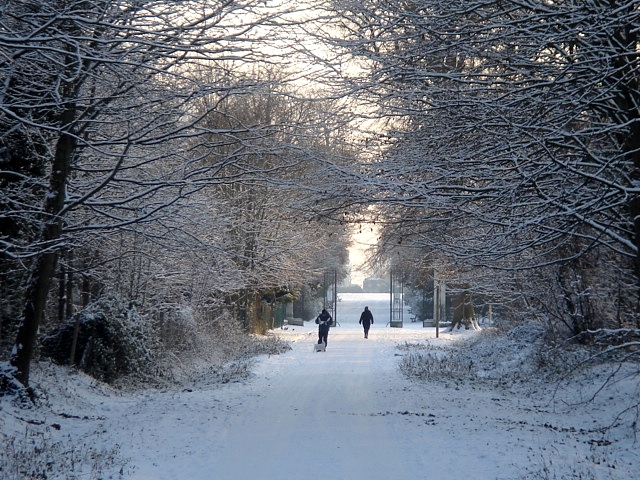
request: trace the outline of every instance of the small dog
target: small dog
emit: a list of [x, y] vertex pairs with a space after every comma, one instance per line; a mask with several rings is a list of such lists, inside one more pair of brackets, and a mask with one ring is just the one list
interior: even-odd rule
[[314, 351], [317, 352], [321, 352], [319, 351], [325, 352], [326, 350], [326, 345], [323, 341], [322, 343], [318, 343], [314, 344]]

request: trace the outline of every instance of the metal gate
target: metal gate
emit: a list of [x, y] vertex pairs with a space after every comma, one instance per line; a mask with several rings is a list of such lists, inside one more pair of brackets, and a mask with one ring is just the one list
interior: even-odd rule
[[403, 317], [404, 307], [403, 290], [404, 286], [403, 281], [403, 276], [401, 272], [390, 269], [390, 327], [403, 328]]
[[326, 309], [333, 319], [331, 324], [332, 328], [338, 325], [337, 318], [337, 270], [332, 270], [325, 271], [323, 277], [323, 288], [324, 292], [323, 303], [323, 308]]
[[434, 289], [433, 312], [434, 322], [436, 329], [436, 338], [440, 337], [439, 336], [440, 323], [446, 321], [446, 286], [444, 278], [441, 277], [437, 269], [434, 269]]

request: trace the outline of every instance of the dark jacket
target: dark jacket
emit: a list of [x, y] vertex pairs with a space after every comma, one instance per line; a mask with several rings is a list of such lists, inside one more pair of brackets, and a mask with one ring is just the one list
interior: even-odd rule
[[327, 312], [322, 312], [324, 313], [319, 314], [315, 321], [315, 323], [319, 325], [319, 331], [324, 332], [328, 332], [329, 330], [332, 319], [331, 315]]
[[373, 316], [370, 310], [364, 310], [361, 315], [360, 318], [359, 323], [366, 327], [369, 327], [373, 322], [374, 324], [373, 317]]

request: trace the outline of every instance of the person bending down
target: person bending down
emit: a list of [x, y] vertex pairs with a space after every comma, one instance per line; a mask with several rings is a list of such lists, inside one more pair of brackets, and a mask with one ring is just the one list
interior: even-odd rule
[[327, 343], [329, 330], [332, 320], [331, 316], [326, 309], [323, 309], [314, 322], [318, 325], [318, 344], [325, 342], [324, 343], [326, 348]]

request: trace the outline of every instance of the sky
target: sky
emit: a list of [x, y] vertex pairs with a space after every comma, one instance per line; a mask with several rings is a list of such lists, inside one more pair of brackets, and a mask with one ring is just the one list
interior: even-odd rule
[[363, 280], [369, 276], [364, 266], [367, 257], [366, 253], [366, 249], [375, 244], [377, 240], [377, 232], [374, 224], [363, 224], [361, 230], [352, 234], [352, 243], [349, 249], [349, 257], [351, 270], [350, 279], [352, 284], [358, 284], [362, 287]]
[[[428, 479], [438, 480], [585, 479], [640, 479], [640, 451], [632, 424], [638, 413], [620, 413], [638, 398], [638, 371], [600, 389], [609, 367], [592, 371], [588, 376], [550, 385], [530, 373], [537, 368], [530, 358], [532, 342], [526, 328], [504, 337], [481, 331], [441, 332], [436, 340], [434, 330], [406, 321], [403, 328], [389, 328], [385, 294], [343, 294], [338, 307], [339, 325], [330, 331], [326, 352], [315, 352], [316, 327], [312, 322], [270, 332], [290, 342], [292, 349], [284, 354], [259, 357], [252, 362], [250, 377], [226, 384], [202, 377], [190, 385], [129, 393], [115, 390], [84, 375], [45, 363], [35, 366], [32, 376], [34, 387], [47, 390], [46, 402], [35, 408], [19, 408], [10, 397], [0, 397], [0, 433], [14, 446], [0, 453], [0, 477], [4, 480], [35, 478], [17, 474], [19, 464], [36, 465], [34, 453], [25, 452], [25, 445], [36, 443], [56, 457], [46, 479], [210, 480], [214, 479], [313, 480], [379, 480]], [[422, 380], [406, 378], [399, 368], [404, 361], [411, 365], [411, 352], [429, 352], [438, 356], [460, 342], [470, 342], [465, 358], [474, 358], [474, 376], [440, 375]], [[367, 340], [357, 321], [365, 303], [371, 308], [375, 320]], [[597, 390], [599, 394], [591, 403], [584, 403]]]

